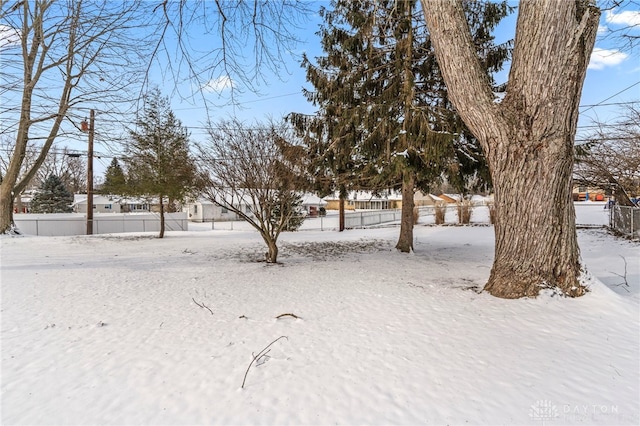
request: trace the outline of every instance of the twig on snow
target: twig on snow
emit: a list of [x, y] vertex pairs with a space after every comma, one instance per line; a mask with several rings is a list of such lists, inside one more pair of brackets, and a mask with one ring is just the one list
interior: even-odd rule
[[280, 336], [280, 337], [271, 342], [271, 343], [261, 350], [258, 354], [254, 356], [245, 373], [241, 387], [241, 388], [245, 388], [244, 387], [248, 373], [251, 367], [255, 361], [270, 351], [269, 347], [279, 340], [283, 338], [287, 339], [288, 341], [288, 336]]
[[298, 319], [300, 319], [301, 318], [293, 313], [284, 313], [274, 317], [277, 319], [279, 319], [283, 317], [288, 316]]
[[199, 303], [192, 297], [193, 302], [197, 305], [202, 308], [206, 308], [212, 314], [210, 315], [214, 315], [213, 311], [207, 306], [203, 303]]
[[624, 285], [626, 287], [622, 287], [628, 292], [631, 292], [628, 290], [629, 284], [627, 278], [627, 262], [625, 257], [620, 255], [624, 262], [624, 275], [621, 275], [614, 272], [612, 272], [613, 274], [618, 276], [624, 279], [624, 282], [616, 285], [618, 286], [622, 286]]

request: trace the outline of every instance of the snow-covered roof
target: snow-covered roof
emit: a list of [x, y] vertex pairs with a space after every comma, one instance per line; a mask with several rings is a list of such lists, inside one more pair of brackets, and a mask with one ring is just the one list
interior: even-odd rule
[[[376, 200], [401, 200], [402, 196], [401, 192], [392, 190], [380, 191], [376, 196], [373, 191], [360, 191], [352, 191], [348, 192], [347, 197], [348, 201], [349, 200], [372, 201]], [[325, 197], [324, 196], [324, 200], [339, 200], [339, 194], [340, 193], [336, 192]]]
[[309, 193], [305, 193], [302, 197], [302, 205], [315, 206], [325, 206], [328, 202], [314, 194]]

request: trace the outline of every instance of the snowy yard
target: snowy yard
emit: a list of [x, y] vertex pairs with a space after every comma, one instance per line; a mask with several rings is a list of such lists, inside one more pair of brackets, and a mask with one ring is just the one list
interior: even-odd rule
[[[604, 424], [639, 424], [640, 342], [640, 244], [612, 237], [603, 229], [578, 230], [583, 259], [593, 277], [590, 294], [575, 300], [544, 295], [534, 300], [501, 300], [479, 292], [489, 275], [493, 252], [492, 227], [416, 227], [414, 254], [404, 255], [394, 251], [398, 227], [340, 232], [311, 230], [282, 234], [280, 265], [261, 264], [265, 248], [258, 234], [250, 230], [213, 230], [205, 223], [188, 232], [171, 232], [161, 241], [152, 234], [127, 234], [65, 237], [2, 237], [1, 263], [2, 424]], [[243, 390], [242, 381], [254, 355], [283, 335], [250, 367]]]

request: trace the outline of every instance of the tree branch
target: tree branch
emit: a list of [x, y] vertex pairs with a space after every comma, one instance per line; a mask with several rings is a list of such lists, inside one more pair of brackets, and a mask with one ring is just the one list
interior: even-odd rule
[[271, 346], [279, 340], [283, 338], [287, 339], [288, 341], [288, 336], [280, 336], [280, 337], [276, 339], [273, 341], [263, 349], [256, 355], [254, 356], [245, 373], [241, 387], [241, 388], [245, 388], [244, 387], [248, 373], [251, 367], [255, 361], [270, 351], [270, 346]]

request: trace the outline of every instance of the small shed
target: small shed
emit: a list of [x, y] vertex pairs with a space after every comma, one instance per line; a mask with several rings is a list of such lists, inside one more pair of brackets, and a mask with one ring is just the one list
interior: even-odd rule
[[307, 193], [302, 196], [302, 207], [306, 213], [311, 217], [317, 217], [320, 213], [322, 208], [326, 208], [328, 202], [314, 194]]

